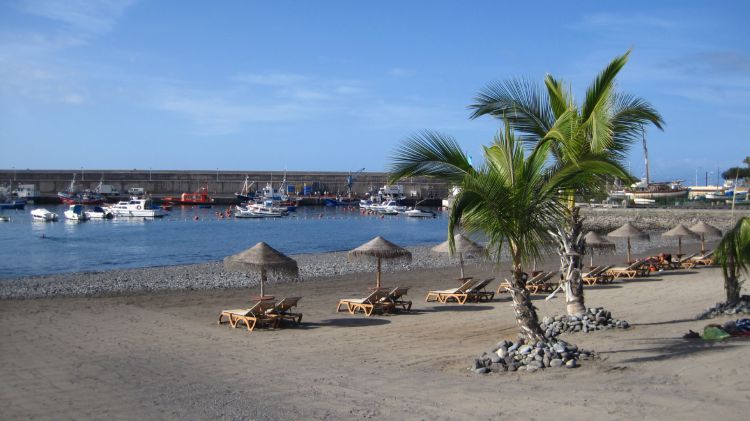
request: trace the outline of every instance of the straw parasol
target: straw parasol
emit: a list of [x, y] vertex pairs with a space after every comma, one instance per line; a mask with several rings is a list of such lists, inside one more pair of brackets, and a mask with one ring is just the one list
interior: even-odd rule
[[615, 244], [609, 241], [605, 238], [593, 231], [589, 231], [584, 237], [586, 245], [590, 247], [591, 253], [590, 262], [590, 266], [594, 267], [593, 260], [594, 248], [605, 249], [615, 249]]
[[375, 257], [377, 260], [377, 267], [376, 288], [381, 288], [381, 259], [403, 259], [409, 261], [411, 260], [411, 253], [407, 250], [387, 240], [380, 236], [378, 236], [373, 239], [352, 250], [348, 254], [349, 260], [356, 259], [370, 258]]
[[[463, 257], [474, 257], [483, 253], [485, 249], [461, 234], [456, 234], [454, 237], [454, 242], [455, 248], [453, 252], [458, 254], [459, 258], [460, 272], [460, 277], [464, 279], [464, 264]], [[450, 249], [448, 240], [432, 248], [432, 252], [453, 254]]]
[[253, 274], [260, 273], [261, 277], [260, 286], [260, 298], [265, 300], [264, 289], [264, 284], [267, 280], [268, 271], [280, 274], [298, 277], [298, 266], [296, 261], [274, 249], [264, 242], [259, 242], [255, 246], [235, 255], [229, 256], [224, 259], [224, 265], [227, 270]]
[[627, 238], [627, 260], [629, 264], [631, 261], [631, 238], [649, 240], [649, 235], [634, 226], [629, 222], [627, 222], [622, 226], [606, 235], [609, 237]]
[[696, 233], [700, 234], [701, 240], [701, 254], [705, 254], [705, 236], [714, 237], [721, 237], [722, 233], [719, 229], [709, 224], [708, 224], [701, 221], [691, 227], [690, 226], [690, 230]]
[[696, 232], [692, 231], [683, 224], [680, 223], [676, 226], [668, 231], [661, 235], [664, 236], [678, 237], [678, 254], [682, 256], [681, 241], [682, 237], [691, 237], [696, 238], [699, 236]]

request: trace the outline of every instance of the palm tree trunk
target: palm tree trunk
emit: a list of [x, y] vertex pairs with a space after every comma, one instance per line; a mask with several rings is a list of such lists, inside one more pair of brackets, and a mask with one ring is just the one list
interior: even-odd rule
[[553, 235], [558, 241], [561, 266], [561, 271], [563, 278], [561, 286], [565, 293], [566, 299], [566, 310], [569, 315], [578, 315], [583, 314], [586, 310], [584, 298], [583, 283], [581, 272], [583, 262], [582, 258], [586, 251], [582, 224], [583, 220], [580, 216], [578, 207], [573, 207], [570, 212], [568, 221], [565, 226], [559, 226]]
[[513, 306], [517, 321], [522, 334], [530, 341], [539, 341], [544, 340], [545, 335], [540, 326], [536, 310], [531, 300], [531, 295], [526, 288], [526, 281], [527, 275], [523, 272], [519, 261], [515, 259], [517, 263], [514, 263], [513, 275], [509, 291], [513, 300]]
[[730, 248], [727, 257], [727, 268], [725, 272], [725, 290], [727, 298], [727, 302], [733, 304], [739, 302], [740, 298], [740, 286], [737, 275], [735, 261], [734, 250]]

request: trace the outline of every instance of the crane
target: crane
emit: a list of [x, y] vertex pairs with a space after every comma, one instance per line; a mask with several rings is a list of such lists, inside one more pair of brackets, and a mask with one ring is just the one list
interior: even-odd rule
[[354, 172], [355, 173], [350, 172], [346, 179], [346, 184], [348, 191], [348, 197], [351, 198], [352, 194], [352, 187], [355, 180], [356, 182], [356, 177], [363, 172], [364, 172], [365, 168], [364, 167]]

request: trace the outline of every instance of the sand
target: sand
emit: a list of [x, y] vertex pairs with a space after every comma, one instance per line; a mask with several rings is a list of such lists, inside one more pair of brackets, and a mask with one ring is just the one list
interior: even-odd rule
[[[633, 328], [562, 336], [565, 340], [600, 353], [600, 361], [586, 361], [577, 369], [547, 369], [539, 372], [475, 374], [467, 370], [473, 359], [502, 339], [514, 339], [517, 329], [507, 296], [487, 303], [465, 305], [424, 303], [427, 290], [455, 286], [458, 269], [419, 269], [383, 275], [385, 285], [409, 285], [415, 310], [408, 314], [365, 317], [334, 312], [338, 298], [361, 296], [374, 282], [374, 274], [351, 274], [308, 282], [270, 285], [267, 290], [277, 296], [303, 296], [299, 309], [304, 314], [303, 327], [249, 331], [215, 324], [220, 310], [247, 306], [251, 288], [170, 292], [91, 298], [58, 298], [0, 302], [0, 419], [359, 419], [643, 419], [746, 419], [750, 406], [750, 339], [715, 343], [680, 339], [689, 329], [701, 330], [708, 321], [695, 321], [695, 315], [724, 298], [720, 268], [666, 272], [644, 279], [586, 289], [587, 305], [607, 307], [615, 317], [629, 321]], [[535, 301], [540, 317], [564, 312], [564, 297], [547, 302], [541, 296]], [[503, 276], [507, 270], [469, 264], [467, 273], [477, 276]], [[719, 323], [732, 318], [728, 316], [711, 320]]]

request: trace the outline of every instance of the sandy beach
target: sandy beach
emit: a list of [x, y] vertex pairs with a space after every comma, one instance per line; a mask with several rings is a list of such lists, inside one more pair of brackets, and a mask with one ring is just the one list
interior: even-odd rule
[[[515, 339], [517, 329], [507, 296], [491, 302], [467, 305], [424, 303], [424, 296], [429, 289], [452, 287], [456, 282], [457, 268], [422, 268], [384, 274], [385, 285], [411, 285], [412, 313], [366, 317], [334, 312], [338, 298], [361, 296], [374, 281], [370, 272], [320, 278], [312, 282], [271, 284], [267, 289], [276, 296], [303, 296], [299, 309], [304, 314], [303, 327], [252, 331], [215, 324], [221, 309], [245, 307], [254, 288], [156, 292], [92, 298], [65, 298], [0, 301], [0, 377], [0, 419], [338, 419], [349, 418], [424, 419], [499, 419], [503, 418], [608, 419], [744, 419], [750, 407], [750, 382], [747, 378], [749, 341], [735, 340], [719, 343], [680, 339], [689, 329], [701, 330], [708, 321], [697, 321], [694, 316], [724, 298], [720, 268], [665, 272], [643, 279], [587, 289], [588, 306], [603, 306], [631, 324], [632, 328], [563, 335], [563, 339], [599, 353], [600, 360], [582, 362], [581, 368], [478, 375], [467, 370], [473, 359], [502, 339]], [[563, 313], [563, 297], [546, 302], [541, 295], [536, 301], [540, 317]], [[471, 264], [466, 271], [475, 276], [497, 276], [507, 270]], [[544, 266], [553, 270], [556, 261], [551, 258]], [[732, 318], [728, 316], [711, 320], [719, 323]], [[619, 259], [612, 255], [600, 261]]]

